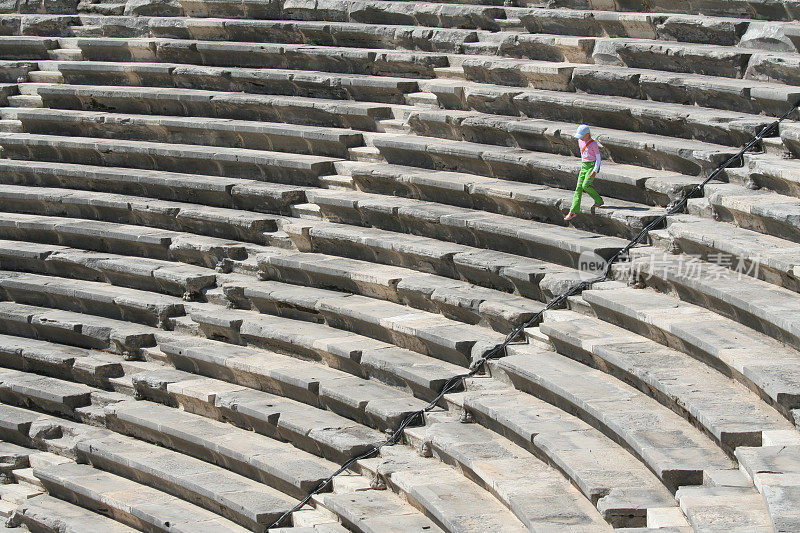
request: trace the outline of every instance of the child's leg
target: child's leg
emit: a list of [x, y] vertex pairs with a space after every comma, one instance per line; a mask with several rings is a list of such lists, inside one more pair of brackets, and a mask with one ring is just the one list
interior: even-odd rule
[[603, 204], [603, 199], [596, 191], [592, 186], [593, 180], [595, 179], [588, 174], [592, 171], [591, 170], [586, 175], [583, 182], [583, 189], [594, 201], [598, 205]]
[[582, 196], [584, 189], [584, 183], [590, 171], [588, 165], [583, 164], [580, 170], [579, 175], [577, 181], [576, 188], [571, 207], [569, 212], [575, 213], [579, 213], [580, 209]]

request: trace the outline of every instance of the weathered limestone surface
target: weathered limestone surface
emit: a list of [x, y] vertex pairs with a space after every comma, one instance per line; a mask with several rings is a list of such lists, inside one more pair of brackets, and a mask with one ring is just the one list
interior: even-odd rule
[[[796, 531], [798, 521], [800, 224], [800, 130], [795, 113], [738, 159], [729, 158], [800, 98], [800, 4], [794, 0], [450, 0], [415, 2], [404, 0], [17, 0], [0, 2], [0, 442], [0, 514], [33, 531], [262, 532], [314, 488], [321, 490], [275, 530], [305, 533], [596, 531]], [[604, 160], [594, 185], [605, 200], [601, 207], [585, 200], [576, 219], [563, 221], [572, 199], [579, 153], [573, 133], [581, 122], [590, 125]], [[615, 278], [562, 300], [559, 294], [598, 273], [626, 242], [651, 225], [651, 231], [613, 271]], [[523, 322], [528, 326], [477, 375], [459, 382], [427, 412], [427, 403]], [[344, 460], [367, 453], [331, 482], [319, 486]], [[400, 442], [371, 452], [403, 423]], [[729, 167], [701, 189], [697, 185], [724, 161]], [[539, 314], [555, 298], [558, 308]]]

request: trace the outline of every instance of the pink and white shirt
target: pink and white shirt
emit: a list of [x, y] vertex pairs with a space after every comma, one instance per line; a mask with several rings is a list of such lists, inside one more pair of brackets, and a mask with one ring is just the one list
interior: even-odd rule
[[593, 139], [586, 141], [579, 139], [578, 142], [581, 153], [581, 158], [582, 162], [595, 162], [594, 172], [599, 172], [601, 163], [601, 157], [598, 143]]

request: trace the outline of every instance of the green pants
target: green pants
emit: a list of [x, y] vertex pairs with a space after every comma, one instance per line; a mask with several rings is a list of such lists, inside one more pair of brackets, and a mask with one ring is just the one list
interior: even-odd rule
[[581, 167], [572, 204], [570, 211], [574, 213], [579, 213], [580, 209], [583, 191], [589, 194], [596, 204], [602, 204], [603, 201], [600, 195], [596, 192], [592, 186], [594, 179], [590, 174], [594, 168], [596, 162], [584, 162]]

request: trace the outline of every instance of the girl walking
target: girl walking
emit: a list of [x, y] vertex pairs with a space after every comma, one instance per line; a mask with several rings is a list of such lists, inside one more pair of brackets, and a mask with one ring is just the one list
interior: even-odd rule
[[592, 186], [595, 176], [599, 172], [601, 163], [601, 157], [598, 144], [591, 136], [589, 126], [585, 125], [580, 125], [577, 130], [575, 136], [578, 140], [582, 162], [572, 203], [569, 213], [565, 216], [564, 220], [569, 221], [576, 217], [580, 210], [583, 191], [588, 193], [594, 201], [593, 207], [599, 207], [603, 205], [603, 200]]

